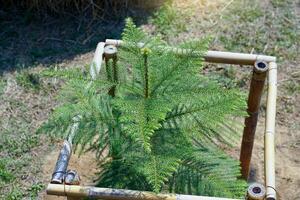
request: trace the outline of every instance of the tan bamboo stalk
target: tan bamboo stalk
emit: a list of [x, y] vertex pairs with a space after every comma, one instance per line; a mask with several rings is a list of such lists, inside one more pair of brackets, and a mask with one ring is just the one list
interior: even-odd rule
[[[276, 62], [276, 57], [263, 55], [249, 54], [240, 53], [236, 53], [217, 51], [207, 51], [205, 55], [204, 56], [205, 61], [210, 62], [216, 63], [233, 64], [248, 65], [252, 65], [257, 61], [272, 62]], [[117, 40], [107, 39], [105, 43], [108, 45], [122, 46], [123, 42], [122, 40]], [[174, 51], [176, 53], [181, 54], [185, 54], [186, 51], [182, 49], [174, 48], [170, 47], [170, 50]], [[199, 56], [199, 53], [195, 52], [194, 51], [194, 56]], [[142, 43], [138, 43], [141, 47], [145, 44]]]
[[266, 72], [268, 68], [268, 64], [264, 62], [260, 61], [256, 61], [254, 65], [253, 70], [251, 81], [250, 88], [247, 105], [248, 105], [247, 111], [249, 116], [245, 118], [242, 142], [241, 147], [240, 158], [242, 178], [246, 180], [248, 179], [249, 172], [253, 146], [254, 142], [256, 128], [261, 98], [263, 90], [266, 77]]
[[46, 190], [47, 194], [52, 195], [62, 196], [75, 197], [86, 197], [94, 199], [113, 200], [235, 200], [233, 199], [214, 197], [198, 196], [190, 195], [168, 194], [158, 194], [150, 192], [130, 190], [118, 189], [105, 188], [101, 188], [86, 186], [75, 186], [56, 184], [49, 184]]
[[275, 136], [274, 138], [275, 130], [276, 105], [277, 87], [277, 64], [274, 62], [270, 62], [269, 64], [268, 79], [268, 88], [267, 105], [266, 116], [265, 139], [265, 173], [266, 195], [266, 199], [269, 200], [276, 200], [275, 177]]
[[103, 59], [104, 48], [105, 44], [104, 42], [99, 42], [101, 43], [98, 43], [94, 56], [93, 60], [90, 67], [90, 74], [93, 80], [95, 80], [100, 71]]

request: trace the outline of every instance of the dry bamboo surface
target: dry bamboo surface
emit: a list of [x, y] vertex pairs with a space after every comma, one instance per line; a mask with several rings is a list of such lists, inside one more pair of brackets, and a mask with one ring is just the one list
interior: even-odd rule
[[95, 80], [100, 71], [103, 59], [104, 48], [105, 44], [104, 42], [99, 42], [101, 43], [98, 43], [93, 60], [90, 67], [90, 74], [93, 80]]
[[268, 79], [268, 90], [267, 103], [266, 116], [265, 139], [265, 173], [266, 195], [267, 200], [272, 200], [276, 199], [275, 180], [275, 136], [274, 138], [275, 132], [275, 127], [276, 107], [277, 85], [277, 64], [274, 62], [270, 62], [269, 64]]
[[[253, 65], [256, 61], [271, 62], [276, 62], [276, 57], [263, 55], [250, 54], [236, 53], [217, 51], [208, 51], [204, 56], [205, 61], [210, 62], [217, 63], [232, 64], [249, 65]], [[124, 41], [118, 40], [107, 39], [105, 43], [109, 45], [121, 46], [123, 42]], [[176, 48], [171, 48], [169, 49], [175, 52], [175, 53], [184, 54], [184, 50]], [[195, 56], [198, 56], [197, 52], [194, 52]], [[143, 42], [138, 45], [143, 46]]]
[[105, 188], [101, 188], [86, 186], [74, 186], [58, 184], [49, 184], [46, 190], [47, 194], [53, 195], [73, 197], [81, 198], [82, 197], [88, 197], [93, 199], [114, 200], [233, 200], [233, 199], [214, 197], [197, 196], [189, 195], [167, 194], [158, 194], [150, 192], [130, 190], [117, 189]]
[[250, 88], [247, 105], [248, 106], [247, 111], [249, 116], [245, 118], [245, 126], [243, 131], [243, 135], [241, 147], [240, 158], [242, 178], [246, 180], [248, 179], [249, 172], [252, 153], [253, 146], [258, 117], [260, 102], [263, 91], [265, 81], [266, 77], [266, 72], [268, 68], [268, 64], [262, 61], [258, 61], [254, 63], [253, 72], [251, 80]]

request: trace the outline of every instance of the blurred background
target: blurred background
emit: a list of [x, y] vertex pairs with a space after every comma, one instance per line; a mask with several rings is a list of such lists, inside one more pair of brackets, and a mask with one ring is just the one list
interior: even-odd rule
[[[55, 97], [64, 83], [58, 80], [43, 77], [41, 72], [46, 69], [72, 68], [77, 67], [84, 71], [92, 60], [97, 43], [106, 39], [120, 39], [126, 17], [132, 17], [135, 23], [150, 34], [159, 34], [171, 45], [195, 38], [211, 37], [210, 49], [215, 50], [272, 55], [278, 58], [279, 73], [278, 78], [279, 91], [278, 96], [276, 150], [276, 168], [278, 191], [280, 199], [300, 200], [300, 104], [300, 55], [300, 2], [296, 0], [174, 0], [64, 0], [57, 1], [47, 0], [0, 0], [0, 139], [0, 199], [52, 199], [43, 193], [52, 173], [61, 142], [43, 135], [37, 135], [36, 131], [60, 102]], [[242, 68], [238, 66], [206, 64], [206, 71], [212, 73], [227, 87], [236, 87], [248, 90], [251, 67]], [[252, 161], [251, 180], [263, 182], [263, 133], [265, 110], [265, 97], [263, 99]], [[93, 183], [94, 174], [97, 170], [97, 164], [92, 154], [85, 154], [79, 158], [73, 155], [70, 166], [75, 166], [84, 181]], [[233, 157], [238, 158], [240, 145], [227, 150]], [[91, 166], [88, 171], [85, 166]]]

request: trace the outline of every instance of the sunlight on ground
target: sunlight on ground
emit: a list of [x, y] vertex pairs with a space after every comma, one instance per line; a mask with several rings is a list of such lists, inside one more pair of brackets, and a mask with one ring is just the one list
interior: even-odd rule
[[230, 0], [232, 1], [220, 0], [184, 0], [186, 1], [175, 0], [173, 3], [175, 7], [182, 9], [186, 9], [188, 10], [192, 8], [195, 11], [197, 11], [197, 14], [206, 15], [212, 15], [219, 14], [219, 11], [223, 10], [234, 1]]

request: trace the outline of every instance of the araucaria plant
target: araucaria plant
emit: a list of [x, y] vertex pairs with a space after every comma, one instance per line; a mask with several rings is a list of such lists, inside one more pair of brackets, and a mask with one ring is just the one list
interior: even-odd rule
[[159, 37], [149, 36], [139, 28], [129, 19], [126, 24], [122, 39], [124, 43], [118, 50], [118, 61], [114, 63], [111, 61], [101, 68], [101, 72], [97, 80], [91, 81], [90, 76], [71, 71], [55, 72], [68, 78], [67, 84], [61, 95], [64, 102], [62, 106], [57, 108], [43, 129], [60, 136], [67, 137], [69, 126], [78, 118], [78, 128], [73, 139], [73, 143], [82, 150], [94, 150], [98, 155], [100, 166], [99, 180], [98, 185], [104, 187], [125, 188], [158, 192], [166, 192], [229, 197], [240, 197], [244, 195], [245, 183], [237, 178], [240, 174], [239, 163], [220, 150], [220, 144], [229, 144], [238, 136], [230, 125], [234, 117], [245, 115], [245, 104], [244, 97], [238, 90], [225, 88], [216, 82], [202, 75], [202, 55], [207, 49], [208, 44], [207, 40], [187, 42], [176, 47], [184, 49], [181, 53], [167, 46]]

